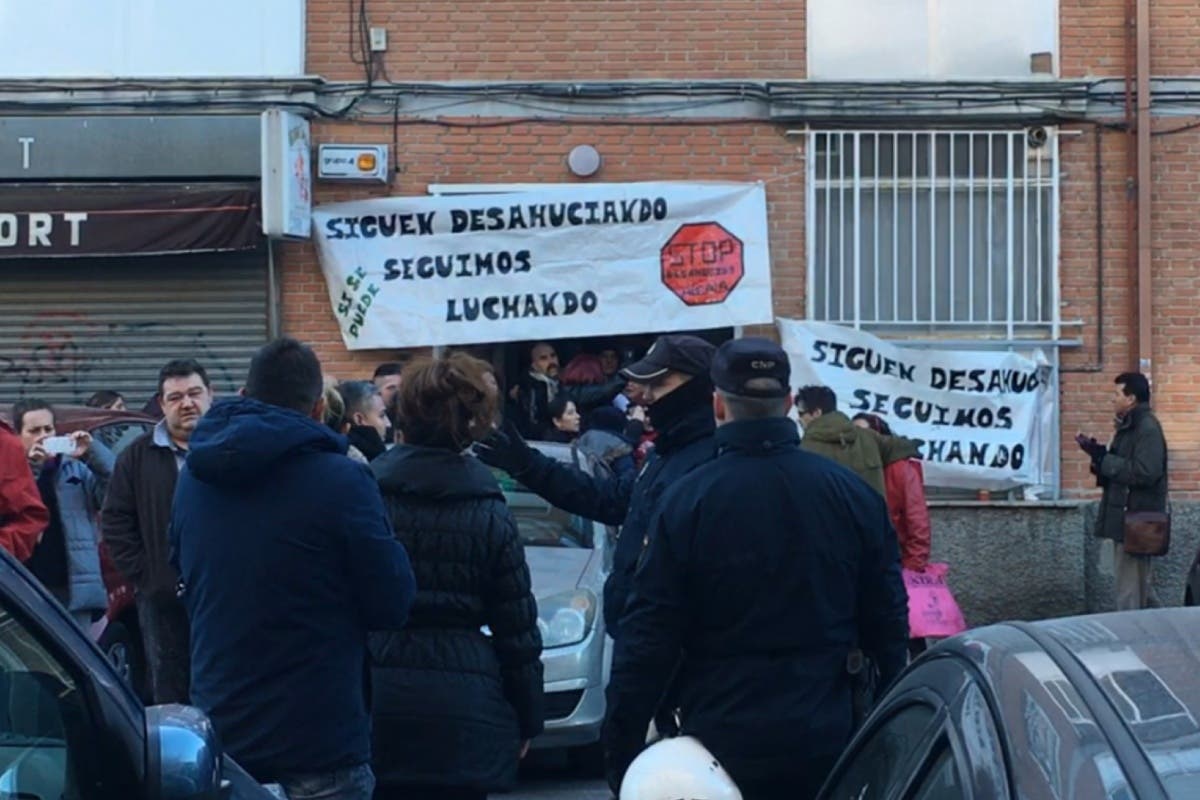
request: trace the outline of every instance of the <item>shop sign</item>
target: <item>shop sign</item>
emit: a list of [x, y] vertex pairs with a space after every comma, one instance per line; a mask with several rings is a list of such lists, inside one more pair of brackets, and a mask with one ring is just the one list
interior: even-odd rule
[[262, 246], [258, 225], [258, 196], [251, 186], [240, 184], [29, 184], [0, 184], [0, 259], [12, 258], [108, 256], [247, 250]]
[[323, 144], [318, 146], [318, 178], [325, 180], [336, 180], [386, 183], [388, 178], [388, 147], [384, 145], [353, 145]]
[[997, 490], [1052, 483], [1050, 448], [1057, 446], [1053, 438], [1053, 373], [1040, 350], [1028, 356], [1006, 351], [971, 351], [906, 347], [853, 328], [825, 323], [778, 319], [777, 324], [783, 346], [791, 359], [793, 388], [820, 384], [835, 390], [840, 410], [851, 416], [863, 412], [879, 415], [896, 434], [916, 440], [928, 485], [955, 488]]
[[309, 238], [311, 226], [312, 195], [311, 142], [309, 121], [298, 115], [277, 109], [270, 109], [262, 114], [262, 225], [264, 233], [270, 238]]
[[359, 349], [461, 344], [727, 327], [771, 322], [772, 306], [765, 191], [761, 184], [664, 182], [559, 186], [503, 194], [379, 198], [319, 207], [313, 211], [313, 230], [333, 309], [348, 349]]

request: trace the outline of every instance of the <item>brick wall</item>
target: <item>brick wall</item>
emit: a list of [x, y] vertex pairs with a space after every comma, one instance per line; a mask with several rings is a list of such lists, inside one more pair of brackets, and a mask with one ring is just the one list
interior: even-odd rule
[[[1200, 185], [1200, 130], [1155, 137], [1152, 163], [1153, 183], [1153, 238], [1152, 253], [1154, 277], [1153, 374], [1155, 405], [1166, 430], [1171, 448], [1173, 492], [1194, 494], [1200, 491], [1200, 416], [1197, 411], [1200, 382], [1200, 313], [1197, 302], [1200, 291], [1200, 272], [1197, 268], [1197, 258], [1200, 253], [1200, 230], [1197, 226], [1198, 200]], [[1173, 119], [1155, 123], [1156, 132], [1168, 131], [1198, 121]]]
[[[1128, 0], [1059, 0], [1060, 20], [1061, 74], [1066, 78], [1099, 77], [1123, 77], [1126, 70], [1125, 39]], [[1200, 0], [1151, 0], [1151, 68], [1155, 75], [1194, 75], [1200, 62]]]
[[[1064, 489], [1091, 489], [1086, 460], [1071, 441], [1077, 432], [1086, 431], [1098, 437], [1111, 433], [1111, 397], [1113, 376], [1135, 365], [1136, 266], [1129, 262], [1126, 212], [1129, 137], [1120, 131], [1102, 134], [1101, 163], [1103, 210], [1102, 232], [1096, 233], [1096, 205], [1095, 134], [1089, 126], [1077, 137], [1062, 137], [1061, 278], [1064, 320], [1082, 320], [1082, 326], [1064, 329], [1066, 338], [1082, 338], [1083, 346], [1063, 351], [1062, 433]], [[1172, 491], [1179, 496], [1200, 494], [1200, 419], [1196, 414], [1196, 397], [1200, 382], [1200, 354], [1196, 349], [1200, 327], [1196, 299], [1200, 286], [1196, 257], [1200, 250], [1200, 232], [1195, 224], [1200, 173], [1200, 131], [1186, 131], [1153, 138], [1153, 361], [1154, 404], [1165, 429], [1172, 452]], [[1096, 279], [1097, 242], [1103, 243], [1103, 360], [1099, 362]], [[1156, 132], [1162, 133], [1190, 123], [1191, 119], [1156, 121]]]
[[[383, 63], [391, 80], [542, 80], [646, 78], [803, 78], [805, 32], [803, 3], [778, 0], [715, 2], [494, 0], [486, 4], [367, 2], [370, 24], [388, 27], [390, 47]], [[468, 120], [446, 120], [441, 124], [403, 122], [395, 132], [396, 174], [390, 187], [317, 186], [316, 203], [393, 194], [424, 194], [429, 183], [486, 182], [570, 182], [564, 156], [575, 144], [595, 144], [605, 160], [595, 181], [694, 179], [766, 180], [776, 314], [804, 316], [804, 138], [786, 136], [784, 127], [759, 123], [728, 124], [640, 122], [559, 124]], [[1110, 433], [1112, 377], [1132, 365], [1134, 295], [1126, 228], [1129, 137], [1111, 129], [1096, 137], [1092, 125], [1066, 126], [1060, 142], [1062, 176], [1060, 218], [1062, 319], [1071, 323], [1062, 334], [1083, 342], [1062, 352], [1062, 421], [1063, 487], [1069, 492], [1090, 492], [1095, 484], [1072, 438], [1080, 430], [1102, 438]], [[1195, 347], [1200, 320], [1196, 305], [1200, 170], [1200, 130], [1154, 138], [1155, 385], [1157, 406], [1172, 447], [1173, 490], [1179, 497], [1200, 492], [1200, 420], [1193, 408], [1200, 385], [1200, 355]], [[284, 330], [313, 342], [332, 373], [340, 377], [365, 375], [394, 352], [346, 351], [333, 320], [327, 292], [311, 245], [287, 244], [279, 252]], [[1121, 77], [1125, 64], [1125, 0], [1061, 0], [1061, 72], [1064, 77]], [[1200, 65], [1200, 0], [1154, 0], [1154, 66], [1157, 74], [1196, 74]], [[339, 80], [361, 79], [363, 69], [349, 60], [350, 13], [344, 1], [309, 0], [308, 72]], [[320, 122], [313, 129], [317, 142], [392, 142], [392, 126]], [[1155, 128], [1164, 132], [1190, 120], [1163, 120]], [[1097, 304], [1097, 274], [1103, 287], [1102, 307]]]
[[[1099, 141], [1101, 163], [1098, 173], [1095, 164], [1097, 141], [1095, 130], [1091, 126], [1065, 130], [1060, 139], [1061, 175], [1060, 254], [1061, 318], [1066, 322], [1080, 321], [1064, 328], [1064, 338], [1082, 339], [1082, 346], [1062, 350], [1062, 407], [1061, 416], [1063, 489], [1094, 487], [1094, 478], [1088, 473], [1088, 460], [1074, 444], [1074, 436], [1083, 430], [1100, 439], [1111, 433], [1111, 378], [1128, 368], [1132, 360], [1129, 312], [1134, 295], [1128, 265], [1126, 218], [1127, 136], [1119, 132], [1102, 132]], [[1098, 219], [1097, 180], [1099, 176], [1102, 218]], [[1102, 275], [1102, 301], [1097, 292], [1097, 275]], [[1098, 221], [1102, 228], [1101, 238], [1097, 236]], [[1101, 336], [1099, 320], [1103, 320], [1103, 342]]]
[[[1111, 131], [1102, 135], [1103, 230], [1097, 235], [1093, 130], [1089, 126], [1082, 137], [1062, 139], [1061, 274], [1064, 319], [1082, 319], [1083, 348], [1064, 351], [1062, 411], [1063, 489], [1092, 489], [1086, 461], [1071, 440], [1079, 430], [1106, 435], [1111, 431], [1110, 395], [1115, 374], [1135, 366], [1136, 267], [1129, 262], [1127, 223], [1130, 136]], [[1190, 131], [1153, 138], [1152, 203], [1154, 403], [1171, 447], [1172, 492], [1177, 498], [1200, 494], [1200, 424], [1194, 409], [1200, 362], [1195, 345], [1200, 328], [1200, 313], [1195, 312], [1197, 239], [1196, 226], [1200, 133]], [[1061, 65], [1063, 77], [1123, 77], [1126, 67], [1127, 0], [1060, 0]], [[1195, 74], [1200, 63], [1200, 3], [1195, 0], [1151, 0], [1152, 73], [1159, 76]], [[1104, 356], [1101, 373], [1069, 372], [1097, 365], [1096, 264], [1098, 242], [1103, 244]], [[1161, 133], [1193, 121], [1185, 118], [1155, 121], [1155, 131]]]
[[1121, 77], [1125, 70], [1125, 8], [1128, 0], [1059, 0], [1060, 16], [1060, 74], [1065, 78], [1104, 77]]
[[[805, 71], [805, 16], [803, 3], [792, 0], [612, 0], [490, 0], [478, 3], [433, 0], [417, 3], [394, 0], [370, 0], [365, 4], [370, 25], [388, 29], [389, 47], [382, 60], [393, 81], [496, 80], [570, 80], [680, 78], [803, 78]], [[308, 0], [308, 71], [335, 80], [360, 80], [365, 72], [348, 58], [352, 25], [348, 4], [342, 0]]]

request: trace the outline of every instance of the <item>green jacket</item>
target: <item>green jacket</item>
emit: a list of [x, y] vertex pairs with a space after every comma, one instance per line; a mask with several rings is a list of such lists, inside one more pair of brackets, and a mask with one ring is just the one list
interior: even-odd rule
[[[883, 468], [885, 463], [896, 460], [887, 441], [888, 437], [882, 437], [872, 431], [855, 426], [845, 413], [835, 411], [823, 414], [810, 422], [805, 428], [801, 444], [801, 449], [829, 458], [854, 472], [886, 499], [886, 493]], [[885, 461], [885, 452], [890, 460]]]
[[1166, 511], [1168, 502], [1167, 447], [1161, 425], [1147, 404], [1138, 404], [1118, 424], [1114, 438], [1102, 460], [1093, 469], [1103, 490], [1095, 531], [1097, 536], [1119, 542], [1123, 540], [1125, 511]]

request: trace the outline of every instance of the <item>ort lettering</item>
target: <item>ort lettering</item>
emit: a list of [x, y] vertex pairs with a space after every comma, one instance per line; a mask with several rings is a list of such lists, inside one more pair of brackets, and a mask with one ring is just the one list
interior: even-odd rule
[[61, 223], [65, 223], [68, 228], [67, 234], [70, 247], [80, 246], [82, 224], [88, 220], [88, 212], [32, 212], [27, 214], [7, 213], [0, 213], [0, 248], [24, 247], [31, 248], [48, 248], [54, 246], [54, 236], [62, 230]]

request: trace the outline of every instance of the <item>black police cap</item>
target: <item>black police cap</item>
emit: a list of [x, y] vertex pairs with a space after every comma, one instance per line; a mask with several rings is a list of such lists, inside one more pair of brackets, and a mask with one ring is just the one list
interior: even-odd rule
[[694, 376], [709, 374], [715, 347], [710, 343], [693, 335], [660, 335], [642, 359], [620, 370], [623, 376], [634, 382], [645, 382], [655, 380], [672, 370]]
[[711, 375], [714, 386], [728, 393], [740, 396], [768, 398], [784, 397], [789, 393], [790, 362], [786, 353], [779, 345], [768, 339], [757, 337], [746, 337], [725, 342], [716, 352], [712, 362]]

